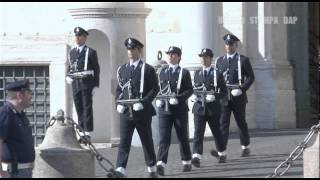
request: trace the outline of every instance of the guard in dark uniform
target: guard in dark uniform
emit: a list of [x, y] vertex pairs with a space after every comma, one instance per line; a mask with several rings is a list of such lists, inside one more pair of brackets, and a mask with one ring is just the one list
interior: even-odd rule
[[117, 160], [116, 177], [124, 177], [130, 151], [134, 129], [136, 129], [140, 137], [145, 157], [145, 161], [150, 177], [157, 177], [156, 168], [156, 157], [152, 135], [151, 123], [152, 117], [157, 114], [151, 103], [159, 91], [158, 82], [155, 70], [152, 66], [144, 62], [141, 58], [142, 48], [145, 46], [139, 41], [131, 37], [126, 39], [124, 43], [128, 51], [129, 62], [119, 67], [117, 72], [118, 84], [116, 91], [117, 110], [120, 114], [120, 142]]
[[[193, 147], [192, 164], [197, 167], [200, 167], [200, 162], [203, 152], [203, 144], [204, 134], [206, 127], [206, 123], [207, 121], [212, 132], [219, 155], [219, 163], [224, 163], [226, 159], [225, 152], [225, 147], [220, 127], [219, 119], [221, 114], [221, 107], [220, 100], [225, 96], [226, 92], [226, 88], [224, 80], [222, 74], [216, 71], [215, 67], [211, 66], [212, 59], [214, 54], [211, 49], [204, 48], [199, 55], [202, 65], [202, 69], [195, 72], [194, 79], [194, 93], [191, 97], [191, 101], [195, 102], [192, 111], [194, 115], [194, 134]], [[203, 92], [208, 90], [209, 92], [205, 94], [197, 94], [196, 92]], [[211, 91], [213, 93], [208, 93]]]
[[32, 135], [32, 129], [26, 115], [23, 110], [30, 106], [32, 101], [32, 93], [29, 84], [29, 80], [24, 80], [20, 81], [17, 81], [6, 86], [6, 90], [8, 91], [6, 104], [0, 108], [0, 177], [23, 178], [32, 178], [32, 170], [34, 166], [35, 155], [34, 142]]
[[[69, 54], [69, 63], [67, 75], [66, 79], [68, 84], [72, 84], [73, 93], [73, 97], [76, 110], [78, 117], [78, 122], [80, 126], [85, 132], [80, 132], [80, 136], [87, 136], [90, 140], [90, 136], [89, 132], [93, 131], [93, 119], [92, 98], [95, 88], [99, 87], [99, 82], [100, 68], [98, 62], [98, 58], [96, 50], [88, 47], [85, 43], [88, 35], [87, 31], [80, 27], [75, 27], [74, 31], [76, 47], [72, 48]], [[82, 138], [80, 138], [79, 142], [83, 143]]]
[[241, 55], [237, 52], [238, 44], [239, 39], [235, 36], [231, 34], [227, 34], [222, 38], [225, 42], [225, 49], [227, 54], [217, 59], [216, 66], [219, 72], [223, 74], [228, 90], [227, 95], [222, 104], [222, 114], [220, 119], [221, 129], [226, 145], [228, 140], [230, 120], [231, 112], [233, 112], [239, 130], [242, 152], [241, 156], [245, 157], [250, 155], [250, 151], [249, 146], [250, 142], [247, 123], [246, 122], [246, 104], [248, 101], [246, 92], [250, 87], [254, 81], [254, 73], [248, 57]]
[[159, 175], [164, 175], [164, 169], [167, 163], [168, 154], [169, 148], [171, 144], [171, 136], [172, 126], [174, 125], [180, 145], [180, 153], [182, 161], [183, 167], [184, 172], [192, 170], [191, 161], [191, 153], [189, 141], [188, 127], [188, 113], [189, 109], [187, 103], [188, 98], [192, 95], [193, 91], [192, 83], [189, 71], [179, 66], [179, 63], [181, 59], [181, 49], [172, 45], [167, 52], [168, 56], [168, 61], [169, 67], [163, 68], [159, 75], [160, 85], [160, 94], [164, 94], [172, 97], [165, 99], [156, 99], [156, 105], [159, 109], [158, 113], [159, 117], [159, 133], [160, 137], [159, 148], [157, 158], [157, 170]]

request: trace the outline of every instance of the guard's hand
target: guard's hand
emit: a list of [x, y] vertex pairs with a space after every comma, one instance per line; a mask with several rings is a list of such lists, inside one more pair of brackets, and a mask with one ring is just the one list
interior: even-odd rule
[[136, 103], [134, 104], [133, 105], [133, 110], [135, 111], [139, 111], [143, 109], [144, 108], [142, 104], [143, 103]]
[[240, 89], [233, 89], [231, 92], [232, 95], [235, 96], [240, 96], [242, 94], [242, 90]]
[[66, 80], [68, 84], [72, 84], [73, 80], [73, 79], [68, 76], [66, 76]]
[[198, 95], [193, 94], [190, 98], [192, 102], [197, 102], [199, 100], [197, 96]]
[[125, 110], [125, 106], [121, 105], [117, 105], [117, 111], [122, 114]]
[[207, 102], [213, 102], [215, 100], [215, 96], [213, 95], [206, 95], [206, 99], [205, 97], [206, 101]]
[[163, 106], [164, 102], [161, 100], [157, 99], [156, 102], [156, 107], [160, 108], [161, 107]]
[[170, 98], [169, 101], [170, 104], [173, 105], [177, 105], [178, 103], [178, 99], [176, 98]]

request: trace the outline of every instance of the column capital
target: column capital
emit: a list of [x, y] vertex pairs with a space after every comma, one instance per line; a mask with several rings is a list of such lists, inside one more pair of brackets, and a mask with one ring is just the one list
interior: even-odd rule
[[137, 7], [132, 8], [128, 7], [129, 8], [123, 7], [116, 7], [104, 8], [106, 7], [101, 8], [91, 7], [93, 8], [87, 7], [89, 8], [80, 8], [68, 9], [71, 14], [75, 19], [92, 18], [129, 18], [127, 17], [134, 18], [146, 18], [149, 14], [151, 11], [151, 9], [142, 7], [143, 8], [135, 8]]

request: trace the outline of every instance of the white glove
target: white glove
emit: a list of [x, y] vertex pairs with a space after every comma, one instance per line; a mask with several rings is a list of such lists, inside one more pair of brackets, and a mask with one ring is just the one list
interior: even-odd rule
[[215, 100], [215, 96], [213, 95], [206, 95], [206, 99], [205, 97], [206, 101], [207, 102], [213, 102]]
[[144, 108], [142, 104], [140, 103], [136, 103], [134, 104], [133, 105], [133, 110], [135, 111], [139, 111], [143, 109]]
[[176, 98], [170, 98], [169, 101], [170, 104], [173, 105], [177, 105], [178, 103], [178, 99]]
[[73, 80], [73, 79], [68, 76], [66, 76], [66, 80], [68, 84], [72, 84]]
[[117, 111], [122, 114], [125, 110], [125, 106], [121, 105], [117, 105]]
[[164, 102], [161, 100], [157, 99], [156, 102], [156, 107], [160, 108], [161, 107], [163, 106]]
[[190, 97], [192, 102], [197, 102], [198, 100], [198, 99], [197, 95], [194, 94]]
[[240, 89], [233, 89], [231, 92], [232, 95], [235, 96], [240, 96], [242, 94], [242, 90]]

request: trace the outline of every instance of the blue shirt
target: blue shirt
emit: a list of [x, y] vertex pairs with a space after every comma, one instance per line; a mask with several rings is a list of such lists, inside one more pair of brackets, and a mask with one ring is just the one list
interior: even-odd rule
[[1, 158], [3, 162], [11, 162], [24, 163], [33, 162], [35, 159], [35, 154], [34, 141], [32, 135], [32, 129], [28, 120], [24, 112], [18, 113], [13, 107], [12, 103], [7, 102], [4, 106], [0, 107], [0, 137], [4, 142], [2, 147], [2, 151]]

